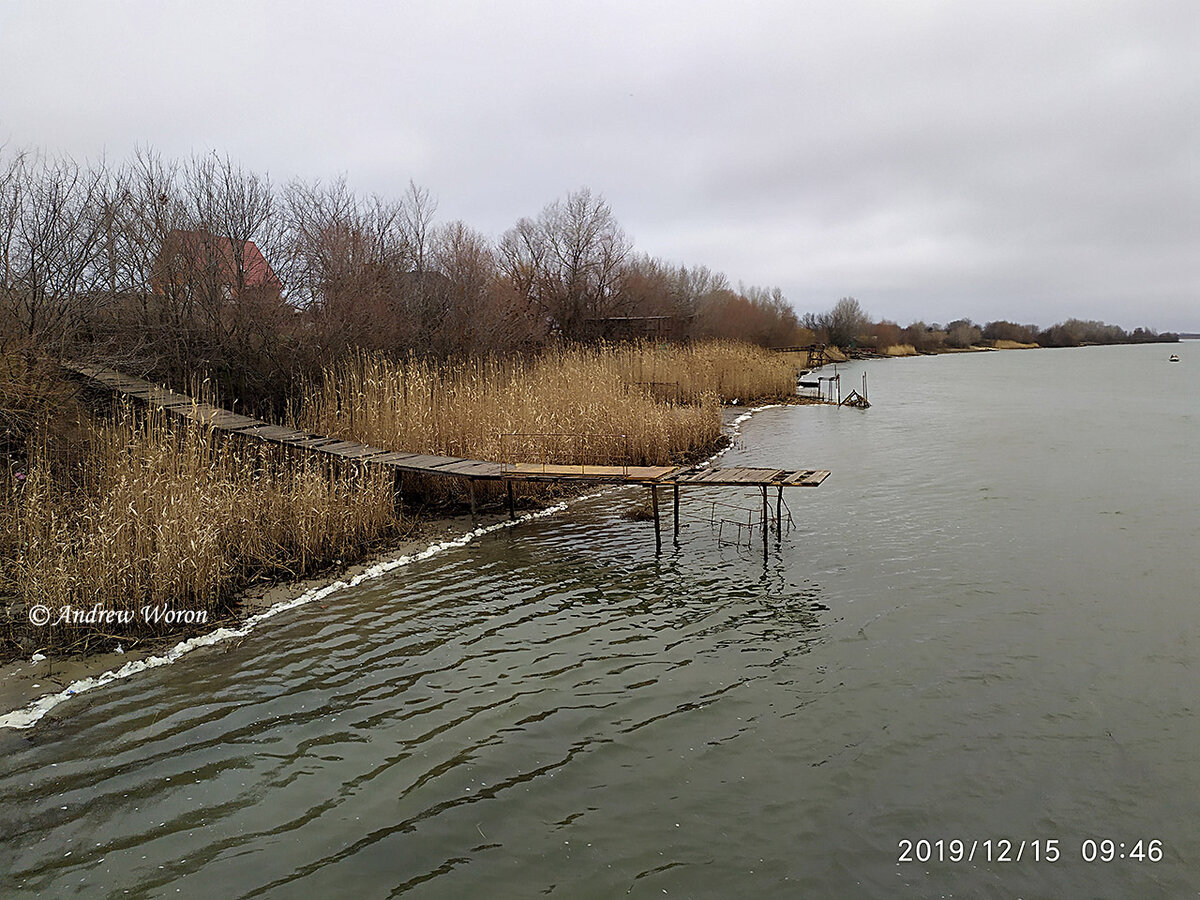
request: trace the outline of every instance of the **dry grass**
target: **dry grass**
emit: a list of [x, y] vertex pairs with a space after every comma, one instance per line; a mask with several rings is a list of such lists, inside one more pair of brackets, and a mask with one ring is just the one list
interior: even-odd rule
[[[204, 426], [168, 417], [162, 411], [139, 416], [127, 409], [113, 422], [91, 424], [77, 470], [60, 472], [51, 455], [35, 451], [21, 483], [8, 486], [0, 503], [0, 522], [7, 544], [0, 569], [17, 604], [10, 609], [9, 636], [24, 623], [12, 614], [30, 605], [138, 611], [146, 605], [210, 611], [210, 620], [235, 591], [258, 577], [292, 576], [310, 572], [387, 535], [394, 526], [392, 484], [388, 473], [329, 467], [327, 460], [294, 458], [279, 448], [222, 438]], [[72, 646], [86, 640], [95, 629], [61, 626], [25, 633], [38, 646]]]
[[[360, 553], [396, 530], [392, 475], [273, 446], [223, 437], [204, 426], [158, 412], [121, 411], [104, 423], [75, 412], [70, 440], [60, 440], [66, 417], [45, 415], [48, 405], [40, 394], [17, 409], [21, 415], [0, 498], [0, 591], [8, 602], [7, 646], [81, 648], [121, 628], [72, 626], [31, 628], [25, 614], [32, 605], [135, 612], [135, 630], [150, 631], [140, 614], [144, 606], [208, 611], [212, 619], [240, 588], [256, 579], [297, 576]], [[792, 393], [795, 368], [776, 355], [745, 345], [716, 343], [668, 349], [648, 345], [550, 351], [536, 358], [490, 358], [445, 366], [359, 355], [329, 369], [293, 416], [304, 429], [390, 448], [482, 459], [601, 463], [664, 464], [711, 447], [721, 439], [720, 400], [752, 400]], [[455, 478], [421, 486], [427, 495], [456, 489]], [[8, 394], [32, 397], [24, 373]]]
[[644, 386], [657, 398], [688, 403], [697, 403], [704, 394], [715, 394], [723, 403], [787, 398], [795, 393], [796, 366], [786, 355], [772, 352], [753, 345], [729, 341], [712, 341], [682, 346], [667, 346], [643, 343], [612, 348], [603, 352], [627, 383]]
[[587, 463], [665, 464], [718, 442], [721, 423], [719, 400], [773, 397], [794, 392], [795, 368], [772, 354], [746, 345], [715, 343], [683, 348], [660, 348], [649, 345], [551, 350], [534, 359], [492, 358], [447, 365], [361, 354], [327, 370], [322, 383], [311, 391], [295, 416], [298, 427], [390, 449], [488, 460]]

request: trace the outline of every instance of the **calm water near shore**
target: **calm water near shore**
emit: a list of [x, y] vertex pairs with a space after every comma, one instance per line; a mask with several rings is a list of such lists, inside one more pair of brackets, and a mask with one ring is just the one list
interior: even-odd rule
[[[754, 495], [685, 493], [683, 541], [655, 559], [652, 526], [620, 516], [641, 494], [619, 489], [281, 616], [236, 644], [223, 644], [60, 705], [30, 731], [0, 731], [0, 897], [741, 897], [1189, 897], [1200, 888], [1200, 343], [960, 355], [867, 363], [872, 410], [790, 407], [759, 412], [721, 463], [833, 469], [823, 488], [786, 495], [797, 527], [770, 554], [721, 543], [709, 523], [711, 498], [755, 506]], [[860, 366], [844, 366], [844, 388], [859, 386]], [[924, 859], [901, 863], [904, 840]]]

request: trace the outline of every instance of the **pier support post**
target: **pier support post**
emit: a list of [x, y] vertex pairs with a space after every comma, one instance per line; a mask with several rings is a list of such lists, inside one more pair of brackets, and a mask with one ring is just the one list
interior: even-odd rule
[[476, 502], [475, 479], [471, 478], [467, 478], [469, 494], [470, 508], [472, 523], [474, 524], [476, 517]]
[[680, 498], [680, 490], [678, 482], [673, 484], [673, 516], [674, 541], [677, 547], [679, 543], [680, 525], [679, 520]]
[[393, 511], [396, 518], [399, 519], [401, 515], [403, 503], [402, 498], [402, 471], [397, 468], [393, 470]]
[[661, 534], [657, 485], [651, 485], [651, 499], [655, 533], [656, 549], [656, 553], [661, 553]]
[[768, 561], [769, 512], [768, 508], [767, 485], [763, 484], [762, 489], [763, 508], [762, 514], [764, 566]]
[[782, 507], [783, 485], [777, 486], [777, 501], [776, 505], [777, 525], [777, 543], [781, 543], [783, 530], [782, 527]]
[[511, 480], [506, 479], [505, 482], [507, 490], [507, 503], [510, 520], [516, 520], [515, 512], [514, 491]]

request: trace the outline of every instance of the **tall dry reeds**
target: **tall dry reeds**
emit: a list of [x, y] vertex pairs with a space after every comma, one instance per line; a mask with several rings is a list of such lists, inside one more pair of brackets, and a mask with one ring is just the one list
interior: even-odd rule
[[684, 451], [712, 443], [720, 436], [720, 412], [715, 396], [707, 395], [694, 405], [663, 404], [623, 378], [610, 352], [598, 350], [555, 350], [533, 359], [491, 358], [444, 365], [417, 360], [393, 361], [381, 356], [359, 354], [326, 371], [323, 383], [311, 392], [298, 414], [299, 424], [305, 429], [392, 449], [494, 460], [550, 459], [559, 462], [662, 464]]
[[[387, 473], [331, 466], [327, 460], [292, 457], [280, 448], [221, 437], [205, 426], [169, 417], [161, 411], [145, 414], [126, 409], [110, 422], [92, 424], [76, 471], [58, 471], [51, 456], [35, 452], [19, 483], [6, 485], [0, 505], [0, 522], [6, 533], [2, 573], [17, 610], [39, 604], [54, 612], [64, 607], [135, 611], [141, 631], [147, 628], [140, 611], [147, 605], [216, 612], [232, 593], [257, 577], [298, 576], [384, 537], [395, 525], [391, 479]], [[61, 625], [25, 630], [25, 645], [70, 647], [97, 630]], [[10, 629], [24, 625], [10, 616]]]
[[720, 400], [745, 400], [794, 394], [794, 367], [761, 349], [725, 341], [664, 349], [651, 344], [553, 349], [533, 358], [485, 358], [445, 365], [416, 359], [397, 361], [383, 356], [359, 353], [328, 369], [293, 414], [299, 428], [391, 449], [489, 460], [588, 463], [663, 464], [711, 446], [720, 438]]
[[702, 395], [712, 392], [724, 403], [785, 398], [795, 394], [796, 368], [784, 356], [753, 345], [732, 341], [715, 340], [680, 346], [640, 343], [610, 348], [607, 352], [627, 383], [643, 386], [656, 397], [690, 403], [697, 402]]

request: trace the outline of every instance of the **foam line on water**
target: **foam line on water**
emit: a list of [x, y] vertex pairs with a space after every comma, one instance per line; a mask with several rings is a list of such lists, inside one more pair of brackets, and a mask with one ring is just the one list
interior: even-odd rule
[[[461, 547], [486, 534], [566, 510], [570, 504], [592, 499], [606, 493], [608, 488], [577, 497], [536, 512], [525, 514], [514, 521], [508, 520], [477, 528], [451, 540], [434, 543], [418, 552], [383, 561], [346, 580], [338, 580], [312, 589], [278, 602], [267, 609], [246, 619], [239, 627], [219, 627], [211, 632], [179, 642], [165, 654], [132, 661], [119, 668], [77, 680], [58, 692], [46, 695], [19, 709], [0, 715], [0, 728], [26, 729], [32, 727], [56, 706], [87, 691], [127, 678], [144, 671], [172, 664], [193, 650], [247, 635], [263, 622], [281, 613], [324, 598], [336, 592], [380, 577], [398, 568], [433, 556], [450, 549]], [[741, 434], [741, 426], [756, 413], [781, 405], [769, 404], [749, 409], [726, 425], [732, 440]], [[730, 449], [732, 442], [703, 461], [700, 466], [710, 466]]]
[[[132, 661], [119, 668], [77, 680], [58, 692], [46, 695], [19, 709], [0, 715], [0, 728], [26, 729], [31, 727], [58, 705], [87, 691], [127, 678], [144, 671], [171, 664], [194, 650], [248, 635], [260, 624], [281, 613], [324, 598], [334, 593], [380, 577], [400, 567], [426, 559], [448, 550], [465, 546], [483, 535], [567, 510], [569, 502], [562, 502], [545, 509], [525, 514], [514, 520], [508, 520], [477, 528], [454, 539], [434, 543], [417, 552], [382, 561], [348, 579], [331, 582], [278, 602], [262, 612], [249, 617], [237, 627], [220, 627], [211, 632], [179, 642], [166, 653]], [[588, 500], [601, 495], [602, 490], [571, 499], [571, 503]]]
[[733, 441], [741, 435], [741, 426], [755, 414], [762, 411], [782, 406], [784, 404], [768, 404], [751, 408], [734, 419], [725, 426], [729, 433], [730, 443], [699, 464], [698, 468], [703, 468], [711, 465], [728, 451], [733, 445]]

